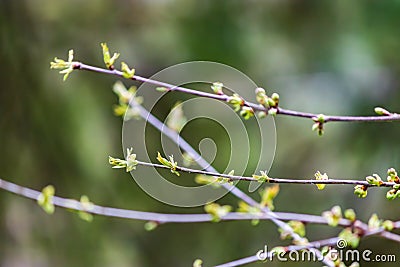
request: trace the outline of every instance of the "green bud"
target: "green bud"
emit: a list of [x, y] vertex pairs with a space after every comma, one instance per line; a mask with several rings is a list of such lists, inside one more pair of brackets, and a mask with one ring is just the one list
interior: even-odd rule
[[255, 179], [260, 183], [268, 182], [269, 180], [270, 179], [266, 173], [266, 171], [260, 171], [261, 175], [253, 175], [251, 176]]
[[274, 92], [271, 96], [271, 99], [275, 102], [275, 106], [273, 107], [277, 107], [279, 103], [279, 94], [275, 93]]
[[343, 229], [341, 233], [340, 233], [338, 237], [346, 241], [348, 246], [353, 247], [351, 248], [356, 248], [359, 244], [360, 238], [357, 234], [352, 232], [352, 229], [348, 227], [348, 228]]
[[321, 123], [324, 123], [325, 121], [325, 116], [323, 114], [319, 114], [317, 117], [317, 121]]
[[94, 205], [89, 199], [86, 195], [82, 195], [80, 199], [81, 206], [83, 210], [79, 211], [78, 214], [81, 219], [85, 221], [90, 222], [93, 220], [93, 215], [87, 212], [88, 211], [92, 211], [94, 207]]
[[388, 176], [387, 175], [387, 180], [388, 182], [392, 182], [399, 183], [400, 181], [399, 177], [398, 176], [397, 171], [393, 168], [389, 168], [387, 172]]
[[269, 107], [271, 107], [275, 108], [277, 105], [277, 103], [271, 98], [267, 98], [267, 103]]
[[335, 216], [337, 218], [341, 218], [342, 216], [342, 212], [340, 206], [336, 205], [337, 206], [332, 207], [331, 211], [332, 211], [333, 216]]
[[312, 131], [317, 131], [319, 128], [320, 124], [317, 122], [318, 123], [314, 123], [312, 126]]
[[165, 87], [157, 87], [156, 90], [160, 92], [167, 92], [171, 90]]
[[239, 111], [244, 104], [244, 100], [237, 94], [232, 94], [234, 95], [227, 98], [227, 102], [233, 106], [235, 111]]
[[395, 169], [394, 168], [390, 168], [387, 170], [387, 174], [390, 176], [397, 176], [397, 173]]
[[395, 200], [393, 199], [397, 198], [399, 190], [397, 189], [392, 189], [388, 191], [386, 195], [386, 198], [389, 200]]
[[344, 213], [344, 217], [349, 220], [353, 222], [354, 222], [356, 218], [356, 214], [354, 210], [352, 209], [346, 209]]
[[372, 214], [368, 222], [368, 227], [370, 230], [374, 230], [379, 229], [380, 225], [381, 225], [381, 221], [377, 215], [377, 214], [373, 213], [375, 214]]
[[267, 113], [263, 111], [259, 111], [258, 113], [257, 111], [257, 116], [259, 119], [263, 119], [263, 118], [267, 117]]
[[215, 94], [222, 95], [223, 95], [223, 90], [222, 92], [223, 87], [223, 83], [219, 82], [214, 82], [212, 86], [211, 87], [211, 88]]
[[55, 208], [53, 203], [53, 199], [55, 192], [55, 188], [51, 185], [47, 185], [49, 186], [44, 187], [41, 193], [38, 197], [37, 202], [39, 206], [41, 206], [44, 211], [49, 214], [53, 214], [55, 210]]
[[367, 187], [366, 187], [363, 185], [356, 185], [354, 188], [354, 194], [361, 198], [365, 198], [367, 195]]
[[271, 108], [268, 110], [268, 114], [274, 116], [276, 116], [278, 111], [276, 108]]
[[316, 121], [312, 126], [312, 131], [317, 131], [318, 135], [321, 136], [322, 136], [324, 132], [324, 127], [323, 129], [324, 124], [323, 123], [318, 121], [318, 118], [315, 118], [312, 120]]
[[202, 265], [203, 261], [200, 259], [196, 259], [193, 263], [193, 267], [202, 267]]
[[327, 221], [328, 225], [332, 226], [334, 227], [338, 225], [341, 218], [342, 218], [342, 214], [340, 206], [334, 206], [330, 211], [326, 211], [322, 213], [322, 217], [324, 217]]
[[264, 89], [260, 87], [259, 87], [255, 89], [255, 94], [258, 95], [265, 95], [266, 94], [265, 89]]
[[148, 221], [150, 222], [146, 222], [144, 226], [145, 230], [148, 231], [152, 231], [157, 228], [158, 224], [157, 222], [153, 221]]
[[252, 108], [250, 107], [244, 106], [240, 112], [240, 115], [246, 120], [250, 119], [253, 115], [254, 117], [254, 112]]
[[386, 220], [382, 223], [382, 227], [386, 230], [388, 231], [392, 231], [394, 229], [394, 225], [395, 226], [393, 221], [390, 220]]
[[374, 110], [376, 114], [381, 115], [388, 116], [393, 115], [390, 112], [385, 109], [381, 107], [375, 107]]
[[258, 89], [257, 87], [255, 91], [256, 97], [257, 102], [261, 104], [261, 105], [265, 105], [268, 97], [267, 97], [264, 89], [259, 87]]

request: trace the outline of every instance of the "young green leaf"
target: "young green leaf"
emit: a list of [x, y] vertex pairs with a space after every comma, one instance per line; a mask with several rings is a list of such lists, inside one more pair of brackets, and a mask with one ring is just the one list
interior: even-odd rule
[[122, 75], [124, 78], [131, 79], [133, 78], [135, 73], [135, 69], [130, 69], [128, 65], [124, 62], [121, 62], [121, 67]]
[[106, 43], [101, 43], [101, 45], [103, 53], [103, 60], [107, 68], [112, 70], [113, 68], [114, 70], [114, 64], [116, 60], [119, 56], [121, 54], [117, 53], [114, 53], [112, 57], [110, 55], [109, 49]]

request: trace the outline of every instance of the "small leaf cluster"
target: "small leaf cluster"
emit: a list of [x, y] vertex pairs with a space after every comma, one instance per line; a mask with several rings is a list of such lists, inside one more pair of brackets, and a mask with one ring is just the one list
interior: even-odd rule
[[[360, 230], [351, 226], [352, 227], [347, 227], [340, 233], [338, 237], [346, 241], [348, 245], [349, 245], [354, 248], [358, 246], [360, 239]], [[342, 212], [340, 206], [334, 206], [331, 210], [323, 212], [322, 215], [327, 221], [328, 225], [334, 227], [338, 225], [340, 221], [343, 217]], [[344, 218], [351, 221], [351, 222], [355, 222], [356, 218], [356, 215], [353, 209], [346, 209], [344, 212]]]
[[[256, 96], [256, 101], [264, 107], [265, 107], [268, 112], [269, 115], [275, 116], [278, 112], [279, 98], [280, 100], [279, 94], [275, 93], [272, 94], [271, 97], [268, 96], [263, 88], [259, 87], [260, 88], [256, 88], [255, 92]], [[265, 117], [268, 114], [264, 111], [260, 111], [257, 115], [261, 118]]]
[[315, 117], [311, 119], [315, 122], [314, 123], [312, 126], [312, 130], [317, 132], [319, 136], [322, 136], [324, 132], [324, 124], [326, 121], [326, 119], [324, 115], [322, 114], [320, 114], [316, 117]]
[[[239, 94], [235, 93], [233, 95], [229, 96], [227, 96], [226, 101], [228, 103], [233, 107], [236, 112], [239, 112], [242, 117], [246, 120], [247, 120], [254, 116], [254, 111], [252, 108], [245, 105], [245, 101]], [[223, 87], [224, 87], [223, 83], [219, 82], [214, 82], [211, 86], [212, 91], [216, 94], [219, 95], [226, 95], [223, 91]]]
[[269, 187], [265, 187], [264, 189], [260, 191], [261, 198], [260, 205], [262, 207], [267, 207], [271, 210], [274, 210], [274, 204], [273, 202], [277, 195], [278, 195], [280, 187], [279, 188], [279, 184], [275, 184], [275, 185]]
[[113, 92], [118, 96], [119, 104], [114, 106], [114, 114], [117, 116], [123, 117], [125, 121], [127, 121], [133, 118], [138, 119], [140, 118], [140, 110], [136, 106], [143, 103], [143, 97], [139, 96], [136, 96], [136, 86], [131, 86], [128, 90], [121, 81], [117, 81], [113, 87]]
[[372, 214], [368, 221], [368, 226], [369, 230], [379, 230], [380, 228], [384, 228], [382, 229], [389, 231], [393, 230], [394, 226], [394, 225], [393, 221], [389, 220], [385, 220], [379, 219], [379, 218], [376, 213]]
[[392, 189], [387, 192], [386, 196], [388, 200], [392, 200], [398, 197], [400, 198], [400, 180], [396, 170], [394, 168], [390, 168], [387, 172], [387, 181], [395, 183], [392, 188]]
[[133, 148], [128, 148], [127, 150], [127, 154], [126, 159], [112, 158], [114, 157], [109, 156], [109, 164], [113, 165], [112, 169], [113, 168], [126, 168], [126, 172], [129, 172], [136, 169], [137, 164], [138, 166], [138, 162], [136, 159], [136, 154], [133, 154]]
[[223, 85], [224, 87], [223, 83], [219, 82], [214, 82], [212, 86], [211, 87], [212, 91], [216, 94], [220, 95], [224, 95], [223, 90]]
[[114, 68], [114, 64], [116, 60], [121, 55], [118, 53], [114, 53], [112, 57], [111, 56], [109, 50], [109, 49], [106, 43], [101, 43], [101, 45], [103, 53], [103, 60], [105, 64], [108, 69], [113, 70]]
[[259, 182], [259, 183], [263, 183], [268, 182], [270, 178], [268, 177], [267, 172], [268, 171], [260, 171], [261, 175], [253, 175], [251, 176]]
[[354, 188], [354, 194], [358, 196], [360, 198], [364, 198], [366, 197], [368, 192], [367, 191], [368, 187], [364, 185], [356, 185]]
[[208, 203], [210, 204], [206, 204], [204, 208], [205, 211], [212, 216], [212, 221], [215, 222], [219, 222], [223, 216], [227, 215], [232, 209], [232, 207], [228, 205], [224, 205], [222, 206], [216, 203]]
[[342, 211], [340, 207], [341, 206], [333, 206], [331, 210], [328, 211], [324, 211], [322, 214], [322, 218], [323, 216], [326, 220], [328, 224], [328, 225], [333, 227], [337, 226], [342, 218]]
[[43, 188], [41, 193], [38, 197], [37, 202], [40, 207], [47, 213], [49, 214], [53, 214], [55, 210], [55, 207], [53, 203], [53, 198], [55, 193], [55, 189], [54, 186], [50, 185], [47, 186]]
[[[114, 53], [112, 57], [111, 56], [109, 50], [109, 49], [106, 43], [101, 43], [102, 50], [103, 54], [103, 60], [105, 64], [108, 69], [113, 70], [115, 69], [114, 64], [120, 55], [119, 53]], [[121, 68], [122, 76], [125, 78], [129, 79], [133, 79], [134, 78], [135, 70], [134, 68], [131, 69], [125, 62], [121, 62]]]
[[279, 228], [280, 236], [280, 238], [284, 240], [286, 239], [290, 239], [293, 237], [292, 232], [297, 234], [301, 237], [305, 237], [306, 233], [306, 231], [304, 223], [300, 221], [292, 221], [294, 220], [287, 222], [287, 226], [289, 226], [292, 230], [293, 231], [288, 231], [282, 228]]
[[[389, 168], [387, 171], [387, 176], [386, 180], [390, 183], [394, 183], [391, 189], [387, 192], [386, 197], [389, 200], [393, 200], [396, 198], [400, 197], [400, 180], [398, 176], [397, 171], [393, 168]], [[380, 186], [385, 183], [384, 182], [381, 177], [377, 174], [373, 174], [371, 175], [366, 177], [365, 179], [368, 183], [369, 185], [374, 186]], [[356, 185], [354, 188], [354, 194], [361, 198], [365, 198], [367, 195], [368, 186], [366, 185]]]
[[163, 165], [168, 167], [169, 168], [170, 168], [171, 173], [176, 174], [174, 175], [180, 176], [180, 174], [177, 170], [178, 164], [177, 166], [177, 162], [174, 161], [173, 155], [169, 156], [169, 160], [166, 159], [161, 156], [160, 152], [158, 152], [157, 160]]
[[[196, 183], [199, 184], [207, 185], [209, 184], [216, 188], [219, 188], [221, 185], [226, 183], [233, 184], [233, 183], [232, 179], [225, 177], [220, 177], [210, 176], [199, 174], [201, 175], [196, 175], [195, 180]], [[227, 175], [232, 175], [234, 174], [234, 170], [233, 170]]]
[[354, 248], [358, 247], [360, 240], [360, 234], [358, 228], [346, 227], [339, 233], [338, 237], [346, 241], [347, 246]]
[[[254, 215], [258, 216], [262, 214], [262, 213], [259, 207], [251, 206], [245, 202], [243, 201], [239, 201], [238, 204], [237, 212], [248, 213], [246, 214]], [[255, 226], [256, 225], [258, 225], [259, 221], [259, 219], [252, 219], [251, 224]]]
[[60, 74], [64, 74], [63, 79], [64, 82], [68, 77], [69, 75], [79, 64], [78, 62], [73, 61], [73, 57], [74, 53], [72, 49], [70, 49], [68, 55], [68, 60], [66, 61], [59, 59], [56, 57], [55, 57], [53, 62], [50, 63], [50, 68], [53, 69], [61, 69]]

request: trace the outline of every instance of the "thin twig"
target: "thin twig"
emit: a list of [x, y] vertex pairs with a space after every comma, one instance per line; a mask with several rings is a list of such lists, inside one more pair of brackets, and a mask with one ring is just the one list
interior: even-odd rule
[[[269, 177], [266, 179], [266, 183], [291, 184], [313, 184], [311, 185], [319, 184], [337, 184], [362, 185], [368, 187], [377, 187], [379, 186], [374, 184], [370, 184], [366, 181], [355, 180], [337, 179], [319, 180], [301, 179], [279, 178], [275, 178]], [[217, 177], [227, 178], [231, 180], [252, 181], [259, 181], [253, 177], [236, 175], [224, 174], [220, 174], [220, 173], [194, 169], [180, 166], [176, 166], [176, 170], [188, 173], [199, 174], [210, 176]], [[137, 161], [138, 165], [150, 167], [166, 169], [170, 169], [169, 167], [161, 164], [151, 163], [149, 162]], [[378, 187], [393, 187], [396, 183], [392, 182], [383, 182], [382, 180], [382, 184]]]
[[[159, 223], [190, 223], [211, 222], [213, 218], [210, 214], [174, 214], [162, 213], [146, 212], [95, 205], [89, 210], [83, 206], [80, 201], [57, 196], [53, 196], [52, 202], [55, 206], [80, 211], [85, 211], [94, 214], [104, 216], [147, 221], [153, 221]], [[326, 219], [321, 216], [284, 212], [274, 212], [276, 218], [285, 221], [296, 220], [304, 223], [327, 224]], [[4, 190], [30, 199], [37, 200], [42, 192], [25, 187], [0, 179], [0, 187]], [[240, 220], [253, 220], [257, 219], [264, 220], [270, 220], [271, 218], [270, 214], [262, 213], [253, 214], [238, 212], [231, 212], [219, 218], [223, 221]], [[351, 222], [346, 219], [340, 219], [338, 225], [344, 227], [350, 226]]]
[[[227, 95], [221, 95], [204, 92], [170, 84], [136, 75], [131, 79], [133, 80], [153, 84], [157, 86], [168, 88], [171, 91], [176, 91], [184, 93], [218, 100], [223, 101], [227, 101], [228, 97]], [[400, 114], [392, 113], [390, 115], [380, 116], [346, 116], [324, 115], [324, 122], [387, 122], [400, 120]], [[75, 62], [74, 69], [86, 70], [105, 74], [109, 74], [123, 77], [123, 73], [117, 69], [112, 70], [96, 67], [79, 62]], [[312, 113], [296, 111], [277, 107], [277, 114], [295, 117], [314, 119], [318, 117], [319, 113]], [[259, 104], [247, 101], [244, 101], [244, 106], [250, 107], [254, 110], [267, 112], [268, 110], [263, 106]]]

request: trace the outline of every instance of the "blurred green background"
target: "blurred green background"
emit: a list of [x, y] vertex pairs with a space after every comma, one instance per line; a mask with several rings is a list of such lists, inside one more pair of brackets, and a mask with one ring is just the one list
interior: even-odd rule
[[[210, 60], [230, 65], [244, 72], [259, 85], [281, 94], [281, 106], [297, 110], [330, 114], [373, 114], [373, 107], [378, 105], [399, 112], [400, 38], [400, 1], [301, 1], [179, 1], [165, 0], [143, 1], [52, 1], [48, 0], [22, 1], [1, 0], [0, 13], [0, 73], [1, 77], [0, 102], [0, 177], [18, 184], [37, 189], [53, 183], [58, 195], [75, 199], [86, 193], [95, 204], [147, 211], [170, 212], [202, 212], [202, 207], [187, 209], [171, 207], [156, 201], [141, 191], [129, 175], [121, 171], [112, 171], [107, 162], [108, 155], [121, 155], [121, 120], [113, 116], [111, 107], [117, 101], [110, 89], [116, 78], [90, 73], [73, 73], [65, 84], [59, 74], [49, 69], [49, 62], [56, 56], [65, 59], [68, 49], [74, 48], [77, 59], [96, 65], [103, 65], [99, 43], [105, 41], [144, 77], [171, 65], [191, 60]], [[53, 216], [47, 216], [33, 201], [0, 191], [0, 266], [190, 266], [195, 258], [202, 258], [206, 267], [254, 254], [266, 244], [271, 247], [289, 242], [280, 240], [275, 226], [270, 222], [262, 222], [254, 228], [249, 222], [228, 222], [215, 224], [166, 225], [146, 233], [141, 222], [96, 216], [91, 224], [83, 221], [75, 214], [59, 208]], [[334, 123], [326, 125], [326, 134], [321, 138], [311, 131], [311, 121], [279, 116], [276, 120], [278, 141], [276, 155], [270, 174], [274, 177], [312, 178], [315, 171], [327, 172], [330, 177], [363, 179], [366, 175], [377, 173], [384, 176], [388, 167], [400, 168], [400, 123]], [[382, 218], [399, 220], [399, 200], [390, 202], [385, 199], [385, 190], [370, 190], [367, 199], [355, 198], [351, 186], [332, 186], [321, 192], [314, 187], [284, 185], [276, 201], [276, 210], [319, 214], [337, 204], [345, 208], [354, 208], [361, 219], [367, 220], [374, 211]], [[376, 237], [363, 240], [360, 249], [370, 248], [374, 253], [395, 254], [400, 261], [399, 244]], [[338, 233], [339, 229], [308, 225], [309, 240], [329, 237]], [[220, 202], [236, 205], [237, 200], [229, 195]], [[187, 131], [194, 139], [199, 130]], [[288, 263], [297, 267], [303, 263]], [[398, 266], [386, 262], [383, 266]]]

